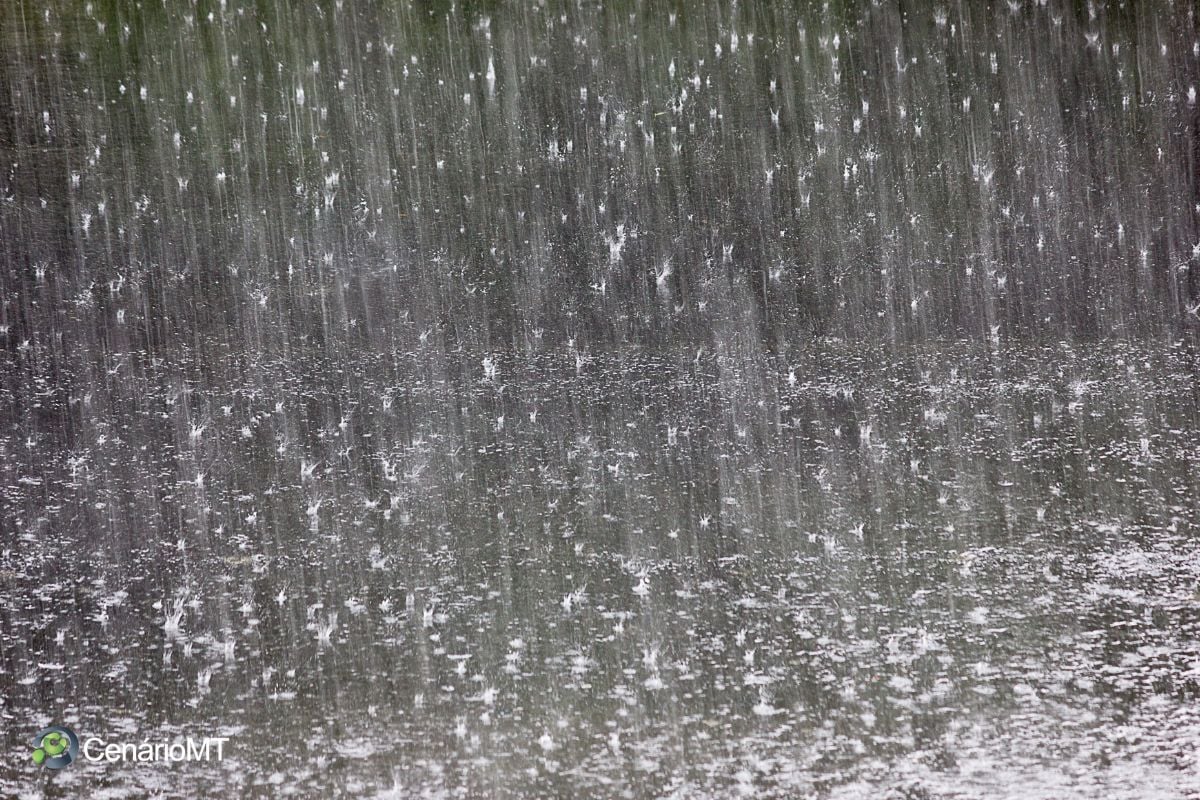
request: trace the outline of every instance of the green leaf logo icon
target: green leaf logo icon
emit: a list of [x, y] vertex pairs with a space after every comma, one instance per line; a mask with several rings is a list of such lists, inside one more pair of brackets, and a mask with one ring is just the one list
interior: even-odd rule
[[36, 765], [54, 769], [59, 769], [68, 765], [74, 761], [78, 753], [79, 745], [78, 738], [74, 732], [69, 729], [58, 726], [52, 726], [41, 731], [35, 736], [32, 743], [34, 748], [32, 756], [33, 760]]

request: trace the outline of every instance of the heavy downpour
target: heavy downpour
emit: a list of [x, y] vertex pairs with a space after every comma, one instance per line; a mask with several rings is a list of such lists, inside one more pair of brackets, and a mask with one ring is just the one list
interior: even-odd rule
[[[5, 0], [0, 3], [0, 796], [16, 798], [886, 798], [1200, 798], [1200, 11], [1191, 0], [676, 0]], [[166, 764], [93, 759], [103, 743], [197, 743], [220, 739], [222, 755]]]

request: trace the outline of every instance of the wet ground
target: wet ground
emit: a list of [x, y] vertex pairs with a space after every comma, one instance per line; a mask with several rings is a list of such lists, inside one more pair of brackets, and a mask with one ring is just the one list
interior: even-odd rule
[[5, 493], [20, 545], [3, 552], [6, 708], [10, 752], [22, 749], [21, 727], [56, 720], [110, 738], [229, 734], [231, 757], [220, 765], [83, 767], [31, 780], [31, 769], [8, 766], [3, 792], [48, 797], [239, 792], [252, 796], [551, 796], [582, 792], [615, 796], [1052, 797], [1178, 797], [1198, 788], [1200, 555], [1195, 543], [1197, 478], [1195, 353], [1188, 347], [1069, 346], [998, 350], [958, 345], [879, 351], [830, 345], [784, 358], [715, 352], [466, 354], [432, 364], [417, 351], [386, 360], [372, 352], [336, 365], [306, 358], [263, 366], [260, 375], [158, 389], [131, 374], [112, 385], [112, 398], [44, 398], [106, 407], [72, 451], [56, 451], [53, 430], [30, 430], [28, 442], [6, 440]]

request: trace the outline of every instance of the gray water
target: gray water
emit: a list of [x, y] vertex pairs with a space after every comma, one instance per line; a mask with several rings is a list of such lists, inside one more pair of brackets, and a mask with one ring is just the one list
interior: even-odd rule
[[[1200, 798], [1200, 384], [1200, 19], [1190, 3], [698, 3], [12, 0], [0, 6], [0, 797], [467, 797]], [[30, 737], [50, 723], [115, 742], [229, 736], [221, 763], [33, 765]]]

